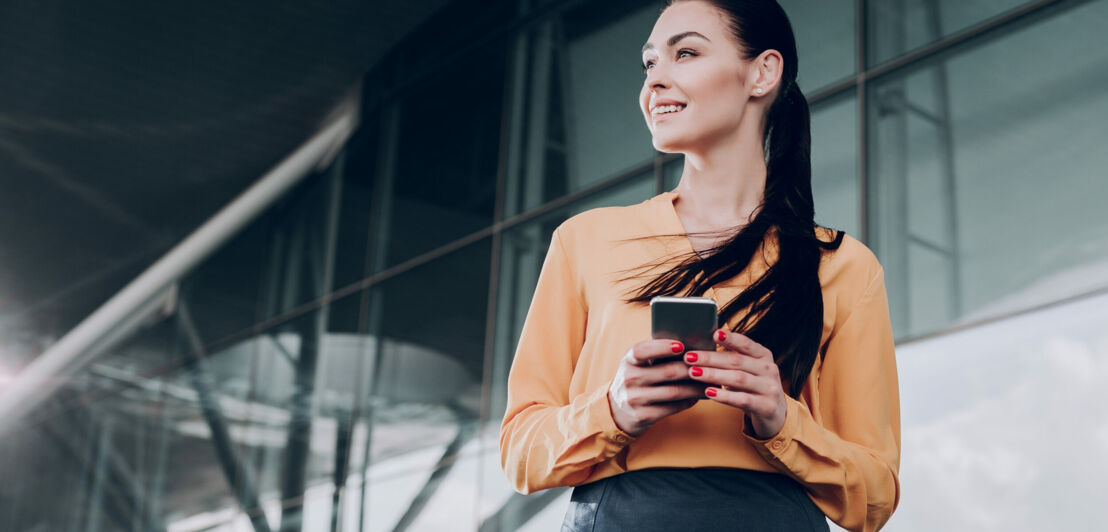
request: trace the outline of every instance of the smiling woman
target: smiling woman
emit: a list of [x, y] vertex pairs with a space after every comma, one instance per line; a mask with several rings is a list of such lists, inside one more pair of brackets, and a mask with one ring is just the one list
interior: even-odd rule
[[[501, 464], [517, 491], [527, 493], [558, 486], [575, 486], [562, 530], [827, 530], [826, 517], [849, 530], [878, 530], [888, 519], [899, 502], [899, 399], [893, 341], [882, 266], [860, 241], [814, 223], [808, 104], [797, 84], [797, 53], [792, 28], [782, 8], [772, 0], [730, 1], [682, 0], [666, 5], [642, 50], [643, 83], [639, 95], [640, 110], [657, 151], [684, 154], [684, 167], [677, 188], [635, 206], [593, 209], [570, 218], [555, 230], [520, 337], [508, 381], [508, 402], [500, 433]], [[649, 301], [656, 296], [711, 296], [720, 308], [715, 350], [690, 351], [675, 338], [649, 339]], [[652, 363], [678, 353], [683, 360]]]

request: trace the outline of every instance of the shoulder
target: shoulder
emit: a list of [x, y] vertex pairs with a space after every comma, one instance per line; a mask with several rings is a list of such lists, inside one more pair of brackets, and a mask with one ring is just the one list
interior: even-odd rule
[[642, 235], [646, 227], [652, 200], [646, 200], [637, 204], [625, 206], [609, 206], [592, 208], [573, 215], [557, 226], [554, 233], [567, 250], [580, 249], [601, 243], [610, 243], [619, 239]]
[[[844, 234], [838, 250], [823, 250], [819, 271], [819, 278], [825, 295], [832, 294], [836, 300], [856, 302], [872, 290], [877, 282], [883, 283], [883, 268], [874, 252], [866, 245], [849, 234]], [[826, 242], [833, 242], [836, 231], [818, 226], [816, 233], [819, 239]]]

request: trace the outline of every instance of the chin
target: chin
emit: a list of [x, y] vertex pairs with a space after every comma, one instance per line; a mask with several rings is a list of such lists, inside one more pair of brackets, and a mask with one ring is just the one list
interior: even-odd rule
[[679, 139], [666, 137], [660, 137], [655, 136], [652, 140], [652, 143], [655, 150], [665, 153], [674, 153], [683, 152], [687, 144], [683, 139]]

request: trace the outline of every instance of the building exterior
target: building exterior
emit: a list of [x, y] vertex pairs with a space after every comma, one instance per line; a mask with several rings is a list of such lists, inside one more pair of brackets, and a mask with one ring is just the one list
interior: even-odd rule
[[[653, 1], [459, 0], [410, 35], [363, 79], [360, 126], [329, 165], [313, 173], [176, 285], [171, 306], [74, 375], [0, 444], [7, 481], [0, 491], [0, 529], [23, 530], [552, 530], [560, 524], [570, 490], [550, 490], [526, 496], [513, 492], [500, 469], [497, 440], [513, 352], [553, 228], [570, 216], [597, 206], [635, 204], [677, 185], [682, 157], [655, 152], [637, 106], [640, 52], [662, 5]], [[898, 349], [903, 421], [902, 500], [887, 530], [1007, 530], [1092, 529], [1108, 450], [1108, 412], [1097, 394], [1108, 368], [1108, 220], [1102, 208], [1108, 196], [1108, 57], [1108, 1], [786, 0], [800, 52], [799, 84], [812, 108], [813, 183], [818, 223], [846, 231], [869, 245], [883, 263]]]

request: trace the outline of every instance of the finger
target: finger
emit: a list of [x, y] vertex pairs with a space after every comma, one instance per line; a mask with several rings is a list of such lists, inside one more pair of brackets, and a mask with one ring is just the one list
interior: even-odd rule
[[765, 378], [740, 370], [727, 370], [715, 368], [694, 366], [688, 369], [690, 378], [697, 381], [720, 386], [724, 386], [728, 389], [742, 391], [759, 395], [768, 394], [770, 387], [766, 382]]
[[656, 359], [673, 356], [685, 352], [685, 346], [679, 341], [671, 339], [655, 339], [636, 343], [628, 352], [625, 357], [630, 364], [638, 366], [648, 366]]
[[757, 375], [774, 375], [776, 364], [771, 360], [759, 359], [747, 354], [731, 351], [688, 351], [684, 357], [685, 363], [690, 366], [711, 367], [722, 369], [740, 370]]
[[756, 358], [773, 360], [773, 355], [768, 349], [744, 335], [740, 333], [720, 329], [713, 335], [713, 339], [717, 344], [722, 345], [728, 349], [734, 351], [747, 354]]
[[637, 375], [632, 376], [630, 384], [634, 386], [651, 386], [669, 382], [688, 379], [688, 366], [683, 361], [677, 361], [667, 362], [663, 363], [636, 371]]
[[771, 401], [768, 398], [743, 391], [727, 389], [722, 389], [718, 387], [707, 387], [704, 394], [713, 401], [729, 405], [743, 410], [748, 413], [752, 412], [759, 413], [767, 411], [766, 405]]
[[629, 392], [629, 403], [633, 406], [644, 406], [657, 405], [664, 403], [698, 399], [703, 396], [706, 385], [690, 381], [680, 383], [672, 383], [640, 388]]

